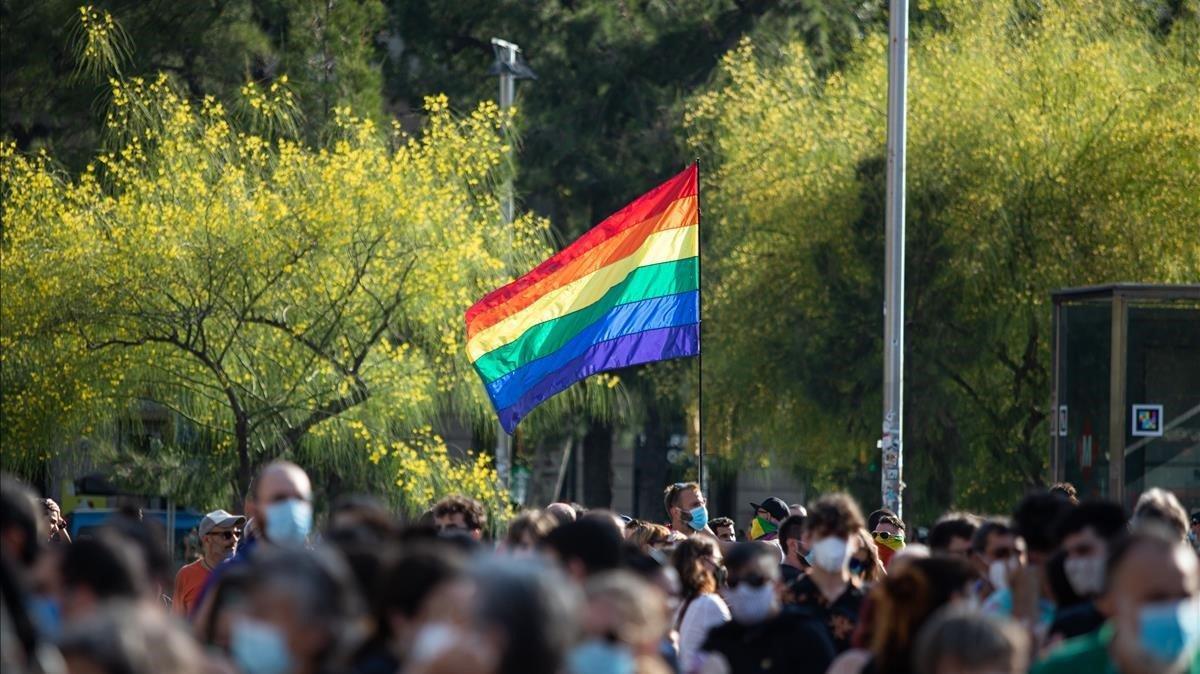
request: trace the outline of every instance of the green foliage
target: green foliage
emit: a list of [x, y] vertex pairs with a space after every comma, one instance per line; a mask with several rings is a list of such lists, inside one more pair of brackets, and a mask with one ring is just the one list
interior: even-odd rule
[[[1117, 281], [1184, 282], [1200, 278], [1200, 117], [1194, 23], [1182, 18], [1165, 38], [1157, 36], [1140, 5], [1060, 1], [1023, 15], [1003, 0], [932, 3], [946, 25], [913, 32], [909, 100], [906, 404], [906, 504], [917, 517], [930, 517], [950, 506], [1004, 511], [1025, 488], [1043, 480], [1047, 442], [1044, 420], [1048, 381], [1049, 293], [1056, 288]], [[693, 147], [716, 162], [706, 170], [706, 386], [712, 399], [706, 433], [730, 453], [761, 443], [789, 451], [818, 487], [852, 484], [868, 504], [876, 501], [878, 474], [870, 472], [879, 425], [881, 367], [886, 41], [881, 36], [866, 40], [848, 56], [845, 69], [822, 77], [801, 44], [767, 55], [747, 41], [725, 58], [717, 87], [695, 99], [687, 119]]]
[[[268, 87], [245, 86], [238, 119], [212, 96], [194, 102], [162, 74], [155, 80], [111, 78], [107, 122], [112, 144], [77, 176], [64, 175], [47, 153], [23, 154], [11, 143], [0, 144], [3, 208], [3, 287], [22, 289], [2, 303], [0, 349], [3, 426], [0, 435], [6, 466], [30, 466], [54, 456], [81, 434], [97, 446], [118, 445], [108, 456], [127, 459], [128, 479], [162, 488], [164, 479], [182, 489], [191, 483], [161, 473], [172, 468], [207, 468], [208, 484], [230, 484], [243, 493], [254, 466], [277, 456], [292, 455], [331, 481], [388, 494], [413, 511], [449, 489], [465, 490], [495, 505], [498, 517], [506, 505], [485, 456], [455, 463], [430, 427], [443, 413], [483, 424], [492, 418], [491, 406], [463, 351], [462, 313], [480, 294], [510, 279], [509, 266], [526, 267], [548, 254], [545, 221], [527, 214], [509, 226], [500, 221], [494, 176], [508, 150], [500, 132], [510, 116], [487, 102], [466, 116], [452, 116], [445, 96], [426, 99], [427, 123], [415, 137], [335, 108], [326, 146], [312, 147], [288, 135], [296, 106], [282, 76]], [[137, 422], [145, 405], [168, 412], [180, 430], [159, 434], [145, 447], [121, 448], [122, 436], [105, 427], [126, 416]], [[604, 400], [610, 387], [599, 378], [551, 402], [544, 415], [574, 409], [580, 399]], [[86, 26], [90, 34], [111, 25], [102, 17]]]
[[90, 53], [84, 63], [103, 64], [101, 69], [80, 71], [80, 58], [88, 47], [88, 34], [80, 31], [80, 3], [76, 0], [0, 0], [0, 70], [6, 93], [0, 103], [0, 132], [26, 151], [47, 147], [68, 169], [79, 170], [87, 164], [102, 139], [102, 113], [108, 93], [106, 79], [109, 74], [152, 76], [165, 71], [193, 98], [212, 95], [219, 100], [233, 101], [247, 80], [267, 85], [288, 74], [303, 109], [301, 129], [310, 142], [332, 121], [334, 108], [347, 105], [362, 116], [383, 122], [382, 56], [376, 39], [386, 26], [386, 13], [380, 0], [353, 0], [345, 2], [302, 0], [220, 0], [204, 3], [151, 0], [132, 2], [101, 1], [83, 8], [83, 16], [110, 14], [122, 40], [113, 43], [114, 52], [101, 60]]

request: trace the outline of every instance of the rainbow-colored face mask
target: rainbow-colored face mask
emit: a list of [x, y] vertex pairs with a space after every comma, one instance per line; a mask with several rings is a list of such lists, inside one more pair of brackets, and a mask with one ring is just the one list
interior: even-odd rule
[[873, 534], [873, 538], [877, 545], [880, 558], [885, 567], [889, 564], [891, 557], [905, 546], [904, 534], [890, 534], [887, 532], [877, 532]]
[[755, 517], [750, 526], [750, 536], [751, 540], [756, 540], [773, 533], [777, 532], [778, 526], [759, 514]]
[[887, 532], [875, 532], [874, 539], [877, 544], [888, 548], [894, 552], [902, 549], [905, 545], [904, 534], [890, 534]]

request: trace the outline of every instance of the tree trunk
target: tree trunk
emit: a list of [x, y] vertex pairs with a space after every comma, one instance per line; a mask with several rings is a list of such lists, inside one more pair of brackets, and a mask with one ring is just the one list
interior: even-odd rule
[[634, 516], [654, 522], [666, 522], [667, 516], [663, 509], [663, 492], [667, 484], [670, 467], [667, 455], [670, 442], [670, 433], [655, 404], [647, 407], [647, 417], [640, 440], [635, 451], [635, 492]]
[[590, 508], [610, 508], [612, 504], [612, 490], [613, 482], [612, 459], [613, 432], [610, 425], [598, 422], [591, 422], [582, 442], [583, 448], [583, 468], [584, 482], [583, 489], [584, 505]]
[[248, 491], [252, 476], [253, 467], [251, 463], [250, 452], [249, 423], [245, 415], [238, 413], [235, 417], [235, 434], [238, 457], [238, 463], [235, 502], [235, 512], [241, 512], [245, 499], [249, 496]]

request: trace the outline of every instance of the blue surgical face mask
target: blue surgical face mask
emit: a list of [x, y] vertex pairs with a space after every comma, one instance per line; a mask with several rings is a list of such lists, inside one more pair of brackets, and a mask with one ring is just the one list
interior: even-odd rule
[[1169, 663], [1192, 655], [1200, 645], [1200, 598], [1190, 598], [1185, 600], [1163, 602], [1142, 606], [1139, 616], [1140, 640], [1142, 647], [1157, 658]]
[[568, 673], [573, 674], [634, 674], [636, 668], [634, 658], [629, 649], [621, 645], [593, 639], [586, 641], [572, 650], [568, 657]]
[[706, 507], [702, 505], [694, 508], [689, 512], [690, 519], [688, 523], [691, 528], [697, 531], [701, 531], [708, 525], [708, 513]]
[[248, 618], [240, 618], [233, 624], [230, 649], [233, 660], [242, 674], [286, 674], [293, 669], [292, 659], [284, 636], [280, 630], [272, 624]]
[[41, 595], [36, 595], [29, 598], [28, 612], [35, 626], [43, 638], [53, 641], [60, 636], [62, 624], [62, 612], [60, 603], [57, 599]]
[[313, 518], [312, 507], [309, 502], [298, 499], [290, 499], [269, 504], [265, 510], [266, 519], [265, 528], [266, 538], [274, 544], [287, 545], [299, 545], [304, 543], [311, 531]]

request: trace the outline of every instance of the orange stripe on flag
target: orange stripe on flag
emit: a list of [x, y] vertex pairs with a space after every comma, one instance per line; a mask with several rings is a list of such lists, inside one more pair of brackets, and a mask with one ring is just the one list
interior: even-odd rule
[[478, 314], [468, 325], [468, 340], [480, 332], [527, 308], [541, 297], [609, 265], [614, 264], [636, 252], [649, 236], [659, 232], [696, 225], [698, 221], [697, 200], [695, 196], [681, 198], [673, 202], [664, 210], [652, 218], [637, 224], [600, 243], [556, 272], [543, 278], [516, 294], [503, 304]]

